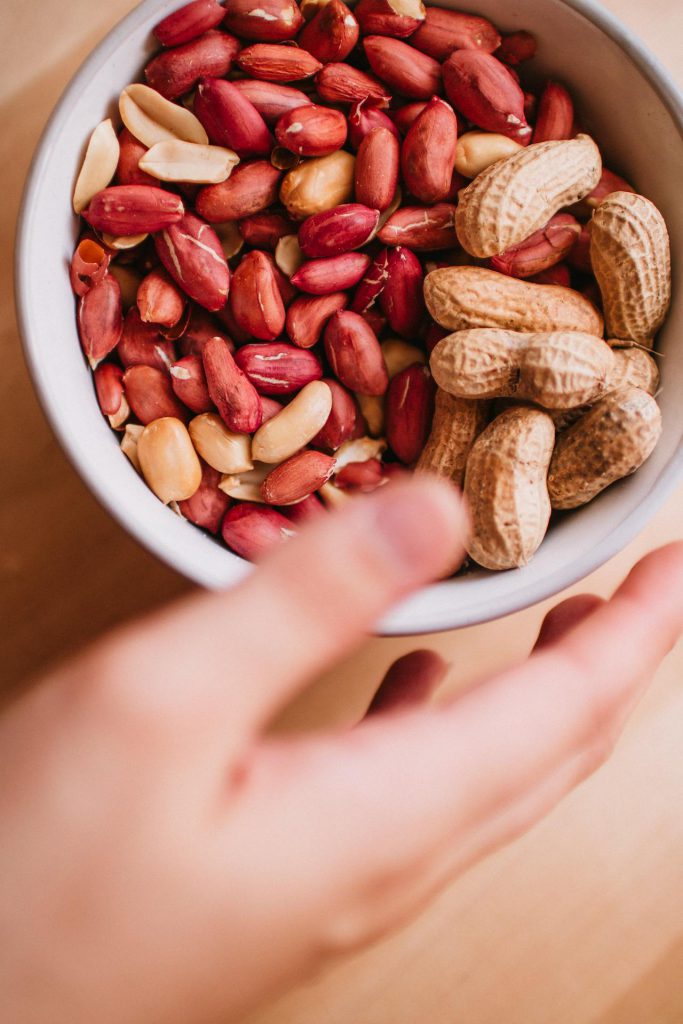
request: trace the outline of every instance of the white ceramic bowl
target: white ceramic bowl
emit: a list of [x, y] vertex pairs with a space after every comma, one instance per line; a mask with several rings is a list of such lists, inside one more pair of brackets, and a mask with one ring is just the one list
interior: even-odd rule
[[[145, 0], [108, 35], [77, 73], [53, 114], [38, 149], [26, 189], [18, 236], [17, 267], [17, 302], [28, 362], [45, 410], [67, 454], [97, 497], [132, 535], [175, 569], [208, 588], [233, 584], [251, 570], [248, 565], [161, 504], [135, 474], [98, 409], [91, 376], [81, 355], [67, 270], [78, 228], [69, 202], [89, 131], [104, 117], [116, 114], [116, 99], [122, 87], [137, 78], [153, 47], [149, 31], [181, 0]], [[464, 6], [490, 18], [504, 31], [530, 27], [539, 40], [538, 72], [566, 81], [578, 102], [584, 127], [600, 141], [607, 165], [624, 174], [663, 211], [672, 236], [674, 268], [683, 262], [683, 204], [679, 201], [683, 174], [683, 99], [666, 72], [629, 31], [591, 0], [470, 0]], [[672, 310], [661, 336], [663, 387], [660, 399], [664, 424], [663, 438], [652, 457], [636, 475], [614, 486], [582, 510], [566, 517], [551, 531], [529, 567], [501, 574], [479, 573], [427, 587], [387, 616], [381, 628], [385, 634], [412, 634], [461, 627], [505, 615], [546, 598], [582, 578], [620, 550], [645, 524], [683, 475], [683, 284], [680, 273]]]

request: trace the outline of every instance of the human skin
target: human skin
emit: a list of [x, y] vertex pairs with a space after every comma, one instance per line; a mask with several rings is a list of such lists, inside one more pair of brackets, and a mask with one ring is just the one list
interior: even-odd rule
[[3, 1021], [39, 1024], [229, 1024], [259, 1002], [406, 922], [463, 870], [528, 829], [605, 760], [648, 680], [683, 629], [683, 544], [672, 545], [643, 559], [608, 602], [589, 596], [573, 597], [548, 614], [530, 658], [444, 702], [431, 699], [447, 667], [432, 652], [415, 652], [393, 665], [364, 719], [354, 727], [292, 737], [267, 735], [268, 722], [321, 671], [357, 646], [383, 611], [416, 587], [451, 570], [461, 559], [468, 522], [456, 491], [439, 481], [411, 479], [395, 483], [312, 524], [230, 593], [197, 595], [118, 631], [36, 683], [6, 708], [0, 719], [0, 979]]

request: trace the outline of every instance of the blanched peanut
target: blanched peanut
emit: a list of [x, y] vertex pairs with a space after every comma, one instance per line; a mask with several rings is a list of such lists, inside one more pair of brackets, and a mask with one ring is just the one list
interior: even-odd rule
[[304, 387], [282, 411], [262, 425], [254, 435], [252, 445], [252, 455], [255, 460], [268, 463], [279, 463], [293, 455], [311, 441], [324, 425], [332, 409], [332, 394], [330, 388], [322, 381], [312, 381]]
[[164, 417], [153, 421], [146, 426], [138, 440], [137, 453], [144, 478], [149, 486], [164, 504], [190, 498], [200, 486], [202, 474], [201, 465], [193, 446], [189, 433], [181, 421], [172, 417]]
[[407, 367], [416, 363], [424, 364], [427, 360], [424, 351], [400, 338], [388, 338], [381, 343], [381, 347], [390, 380]]
[[456, 147], [455, 168], [458, 173], [468, 178], [474, 178], [488, 167], [500, 160], [508, 157], [523, 149], [522, 145], [514, 140], [500, 134], [481, 131], [469, 131], [459, 137]]
[[229, 430], [218, 415], [211, 413], [205, 413], [196, 417], [190, 422], [188, 430], [196, 451], [211, 466], [223, 474], [241, 473], [253, 469], [251, 457], [251, 439], [249, 435], [236, 433]]

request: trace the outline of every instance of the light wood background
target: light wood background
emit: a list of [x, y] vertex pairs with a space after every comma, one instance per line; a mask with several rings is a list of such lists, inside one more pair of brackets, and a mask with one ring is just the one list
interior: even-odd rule
[[[682, 1024], [683, 1004], [683, 649], [681, 645], [665, 664], [612, 761], [529, 836], [471, 872], [437, 901], [413, 926], [251, 1018], [249, 1024], [613, 1024]], [[13, 313], [11, 263], [15, 217], [30, 157], [50, 109], [81, 60], [110, 27], [134, 5], [130, 0], [93, 4], [91, 0], [2, 0], [0, 7], [0, 251], [3, 257], [0, 284], [0, 616], [1, 627], [0, 680], [7, 691], [54, 659], [82, 645], [112, 625], [189, 591], [189, 584], [146, 553], [102, 511], [66, 461], [42, 417], [24, 367]], [[296, 725], [353, 718], [363, 708], [374, 683], [392, 658], [414, 646], [413, 641], [370, 640], [353, 658], [322, 680], [285, 717]], [[425, 640], [453, 661], [455, 686], [522, 655], [529, 649], [546, 605], [496, 623]], [[607, 5], [632, 26], [679, 77], [682, 18], [679, 0], [608, 0]], [[630, 548], [578, 588], [607, 594], [641, 553], [683, 533], [683, 488]]]

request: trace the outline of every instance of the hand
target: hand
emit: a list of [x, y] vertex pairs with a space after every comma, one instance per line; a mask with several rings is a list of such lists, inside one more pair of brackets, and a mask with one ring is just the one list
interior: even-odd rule
[[569, 599], [548, 615], [530, 659], [437, 708], [424, 703], [446, 669], [437, 656], [420, 651], [395, 664], [365, 720], [354, 729], [298, 737], [268, 738], [263, 731], [276, 712], [324, 668], [354, 647], [381, 613], [416, 586], [447, 572], [461, 556], [466, 519], [455, 491], [433, 480], [396, 483], [311, 527], [280, 550], [238, 588], [226, 594], [201, 594], [114, 634], [37, 685], [0, 718], [0, 974], [5, 1020], [32, 1024], [223, 1024], [333, 957], [372, 940], [416, 913], [443, 885], [472, 863], [527, 829], [604, 760], [642, 689], [683, 628], [683, 544], [671, 546], [641, 561], [609, 603], [589, 596]]

